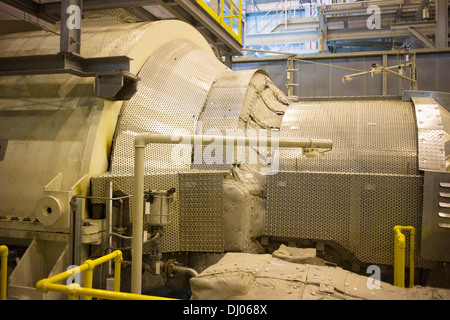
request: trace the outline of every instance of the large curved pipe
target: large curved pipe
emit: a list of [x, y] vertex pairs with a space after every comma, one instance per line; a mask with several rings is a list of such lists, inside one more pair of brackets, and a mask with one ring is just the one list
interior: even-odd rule
[[207, 145], [213, 143], [217, 145], [228, 146], [254, 146], [263, 145], [268, 147], [307, 148], [332, 148], [332, 141], [320, 139], [285, 139], [261, 137], [229, 136], [193, 135], [179, 135], [144, 133], [136, 135], [134, 142], [135, 153], [134, 164], [134, 189], [132, 254], [131, 287], [131, 292], [137, 294], [141, 294], [142, 262], [143, 232], [143, 213], [144, 181], [144, 164], [145, 146], [152, 143], [165, 144], [176, 144]]

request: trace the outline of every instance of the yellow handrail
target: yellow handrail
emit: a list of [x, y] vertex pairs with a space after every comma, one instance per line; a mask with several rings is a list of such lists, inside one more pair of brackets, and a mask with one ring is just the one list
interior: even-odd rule
[[8, 251], [8, 247], [4, 245], [0, 245], [1, 266], [0, 267], [0, 300], [6, 300], [7, 292], [7, 265]]
[[[242, 0], [238, 0], [239, 2], [237, 7], [233, 0], [230, 0], [231, 5], [230, 6], [230, 16], [224, 16], [225, 10], [225, 4], [224, 0], [220, 0], [220, 15], [210, 8], [208, 4], [207, 4], [202, 0], [196, 0], [197, 3], [207, 12], [226, 30], [240, 43], [242, 42], [241, 32], [242, 26], [242, 16], [243, 18], [242, 9]], [[233, 29], [233, 19], [238, 17], [238, 27], [237, 34]], [[227, 24], [224, 20], [224, 18], [230, 19], [230, 24]], [[237, 11], [237, 14], [233, 13], [235, 12], [234, 7]]]
[[[81, 265], [51, 277], [41, 280], [36, 283], [37, 290], [46, 293], [50, 291], [63, 293], [67, 295], [69, 300], [78, 300], [79, 296], [83, 296], [84, 300], [90, 300], [94, 297], [106, 299], [119, 300], [175, 300], [168, 298], [144, 295], [120, 292], [121, 262], [123, 259], [121, 250], [117, 250], [109, 254], [94, 260], [87, 260]], [[97, 289], [92, 289], [93, 275], [94, 267], [113, 259], [115, 260], [114, 281], [114, 291]], [[57, 282], [61, 281], [81, 272], [85, 272], [84, 277], [84, 287], [82, 287], [78, 284], [74, 283], [67, 285], [57, 284]]]
[[414, 250], [415, 232], [415, 228], [411, 226], [394, 226], [394, 284], [395, 286], [404, 287], [405, 285], [405, 255], [406, 243], [405, 236], [402, 231], [410, 231], [410, 271], [409, 273], [410, 277], [410, 281], [409, 286], [411, 289], [414, 285]]

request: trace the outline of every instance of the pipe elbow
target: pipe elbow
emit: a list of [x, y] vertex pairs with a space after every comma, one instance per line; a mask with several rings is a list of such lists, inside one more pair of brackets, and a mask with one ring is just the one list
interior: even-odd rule
[[115, 261], [119, 262], [123, 261], [123, 255], [121, 250], [116, 250], [115, 252], [116, 254]]
[[151, 142], [151, 134], [147, 133], [141, 133], [137, 135], [134, 140], [134, 147], [138, 147], [143, 148], [149, 143]]
[[47, 279], [42, 279], [37, 282], [35, 286], [37, 290], [43, 293], [47, 293], [46, 283]]
[[89, 260], [89, 259], [85, 261], [84, 264], [88, 265], [88, 270], [93, 270], [95, 267], [96, 266], [93, 260]]
[[192, 277], [198, 277], [198, 272], [195, 270], [191, 268], [178, 266], [174, 266], [173, 270], [177, 272], [184, 273], [191, 276]]
[[1, 245], [0, 248], [0, 257], [7, 257], [9, 253], [8, 247], [4, 245]]

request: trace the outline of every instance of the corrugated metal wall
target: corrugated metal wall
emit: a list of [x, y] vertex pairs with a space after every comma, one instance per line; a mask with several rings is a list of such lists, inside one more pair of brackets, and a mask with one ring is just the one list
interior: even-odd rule
[[[295, 61], [295, 69], [299, 70], [295, 72], [294, 83], [299, 84], [294, 90], [294, 95], [306, 97], [341, 96], [358, 96], [383, 95], [383, 84], [382, 75], [374, 75], [373, 78], [369, 75], [357, 77], [350, 83], [342, 83], [342, 76], [356, 73], [356, 71], [341, 69], [317, 64], [313, 62], [360, 70], [370, 70], [372, 63], [383, 64], [383, 58], [382, 54], [376, 55], [344, 57], [340, 56], [321, 59], [307, 59], [313, 63]], [[416, 55], [418, 90], [450, 92], [450, 52], [439, 52], [435, 53], [421, 53]], [[269, 74], [276, 85], [286, 93], [286, 61], [272, 58], [265, 60], [258, 60], [238, 59], [233, 62], [232, 70], [243, 70], [257, 68], [265, 70]], [[401, 81], [396, 76], [388, 75], [386, 95], [401, 95]], [[397, 55], [387, 55], [387, 66], [398, 65]], [[405, 89], [410, 89], [409, 84], [404, 82]]]

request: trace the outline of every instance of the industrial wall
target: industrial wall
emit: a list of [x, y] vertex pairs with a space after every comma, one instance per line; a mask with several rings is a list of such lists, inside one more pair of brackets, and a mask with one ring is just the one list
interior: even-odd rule
[[[299, 70], [294, 72], [294, 83], [299, 85], [294, 87], [294, 95], [306, 97], [341, 96], [397, 95], [401, 95], [402, 84], [406, 90], [411, 89], [407, 81], [402, 82], [397, 77], [390, 75], [385, 75], [386, 81], [383, 91], [383, 76], [379, 75], [355, 77], [353, 81], [348, 83], [343, 83], [342, 76], [356, 73], [360, 70], [368, 71], [374, 63], [387, 66], [396, 65], [405, 62], [403, 54], [390, 51], [381, 52], [336, 54], [299, 56], [299, 58], [310, 62], [294, 61], [294, 68]], [[416, 63], [418, 90], [450, 92], [450, 50], [444, 50], [434, 51], [430, 50], [418, 50], [416, 54]], [[263, 69], [270, 75], [276, 85], [286, 93], [286, 69], [287, 65], [286, 56], [280, 57], [274, 57], [234, 59], [232, 70]]]

